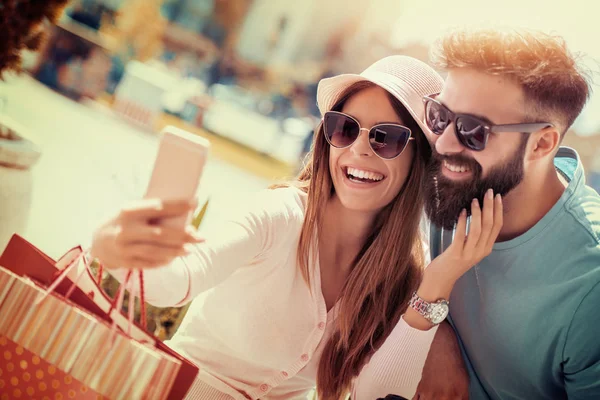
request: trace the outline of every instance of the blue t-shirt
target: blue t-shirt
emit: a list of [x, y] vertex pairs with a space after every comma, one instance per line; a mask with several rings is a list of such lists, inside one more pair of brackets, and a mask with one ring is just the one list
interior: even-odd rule
[[[496, 243], [491, 254], [465, 274], [456, 284], [450, 299], [451, 322], [457, 332], [470, 377], [470, 399], [600, 399], [600, 196], [592, 189], [586, 186], [583, 169], [574, 150], [561, 147], [555, 159], [555, 166], [570, 183], [556, 205], [537, 224], [524, 234], [510, 241]], [[448, 242], [448, 232], [441, 236], [432, 229], [432, 250], [440, 249], [440, 241]]]

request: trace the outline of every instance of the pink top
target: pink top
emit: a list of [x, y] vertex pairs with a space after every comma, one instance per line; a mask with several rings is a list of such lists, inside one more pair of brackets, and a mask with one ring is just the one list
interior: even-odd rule
[[[305, 214], [306, 194], [294, 188], [261, 191], [244, 211], [237, 211], [217, 229], [206, 234], [206, 242], [195, 246], [195, 251], [165, 267], [145, 271], [146, 300], [157, 307], [180, 306], [193, 301], [180, 327], [168, 345], [201, 367], [201, 373], [188, 398], [209, 399], [303, 399], [315, 385], [319, 359], [324, 345], [332, 333], [337, 307], [327, 312], [321, 289], [319, 264], [313, 266], [310, 288], [304, 281], [296, 262], [298, 240]], [[391, 394], [413, 398], [435, 330], [423, 331], [411, 328], [402, 318], [381, 348], [363, 369], [353, 386], [353, 400], [371, 400]], [[112, 273], [121, 280], [124, 276], [124, 270], [117, 270]]]

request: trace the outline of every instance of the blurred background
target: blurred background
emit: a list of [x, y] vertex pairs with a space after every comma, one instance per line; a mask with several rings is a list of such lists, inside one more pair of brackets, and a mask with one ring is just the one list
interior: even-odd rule
[[[506, 0], [502, 2], [457, 0], [450, 3], [437, 0], [302, 0], [72, 0], [58, 25], [48, 27], [48, 36], [40, 52], [26, 54], [26, 73], [0, 81], [0, 154], [0, 210], [0, 251], [9, 237], [1, 230], [19, 233], [54, 258], [75, 244], [88, 244], [95, 227], [127, 201], [142, 197], [152, 168], [161, 128], [171, 124], [208, 138], [212, 143], [211, 155], [202, 180], [199, 196], [201, 202], [211, 199], [200, 230], [208, 229], [248, 194], [296, 174], [312, 140], [312, 132], [320, 117], [316, 105], [316, 83], [322, 78], [341, 73], [357, 73], [376, 60], [390, 54], [405, 54], [427, 62], [430, 43], [447, 29], [457, 26], [500, 24], [540, 29], [564, 36], [572, 50], [588, 54], [583, 60], [592, 73], [598, 70], [600, 26], [596, 23], [600, 6], [581, 0], [570, 1]], [[596, 93], [564, 142], [580, 153], [591, 185], [600, 190], [600, 97]]]

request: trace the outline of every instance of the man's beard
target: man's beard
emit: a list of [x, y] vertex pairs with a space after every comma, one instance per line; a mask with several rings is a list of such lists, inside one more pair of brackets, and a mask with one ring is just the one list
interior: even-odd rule
[[[459, 154], [451, 155], [441, 155], [432, 148], [432, 157], [427, 170], [425, 189], [425, 212], [432, 223], [441, 228], [452, 230], [460, 213], [465, 208], [470, 215], [472, 200], [476, 197], [482, 207], [485, 194], [490, 187], [497, 194], [504, 196], [514, 188], [522, 181], [524, 173], [524, 165], [525, 143], [522, 142], [516, 154], [507, 162], [495, 166], [490, 169], [486, 176], [482, 178], [482, 168], [475, 160]], [[468, 167], [471, 171], [472, 177], [464, 181], [454, 181], [449, 179], [442, 174], [443, 164], [444, 159], [451, 164]]]

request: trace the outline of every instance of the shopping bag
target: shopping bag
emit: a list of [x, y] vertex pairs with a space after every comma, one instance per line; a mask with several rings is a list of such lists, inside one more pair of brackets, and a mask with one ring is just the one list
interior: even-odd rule
[[[80, 262], [76, 264], [76, 268], [71, 275], [64, 279], [53, 289], [57, 293], [64, 296], [70, 291], [69, 297], [70, 301], [109, 324], [114, 323], [124, 331], [129, 330], [129, 335], [134, 339], [142, 343], [152, 346], [159, 351], [173, 357], [182, 363], [167, 398], [171, 400], [183, 399], [198, 374], [198, 367], [182, 356], [175, 352], [138, 324], [129, 325], [126, 317], [120, 312], [120, 308], [114, 307], [114, 301], [106, 296], [85, 264]], [[70, 265], [80, 257], [83, 252], [82, 247], [74, 247], [56, 262], [19, 235], [14, 235], [0, 258], [0, 265], [19, 276], [27, 277], [43, 287], [49, 287], [66, 265]], [[76, 274], [79, 278], [73, 287]]]
[[91, 400], [104, 399], [104, 397], [48, 362], [4, 336], [0, 336], [0, 399], [66, 399]]
[[[16, 346], [14, 353], [21, 347], [49, 364], [47, 374], [35, 372], [40, 382], [60, 393], [68, 396], [70, 390], [60, 384], [60, 380], [53, 377], [50, 371], [60, 371], [60, 375], [67, 375], [99, 394], [111, 399], [163, 399], [167, 397], [181, 364], [178, 360], [154, 348], [132, 339], [114, 326], [96, 317], [65, 298], [39, 286], [26, 277], [21, 277], [0, 266], [0, 334]], [[8, 364], [13, 355], [7, 351], [3, 354], [6, 371], [13, 369]], [[10, 379], [11, 386], [19, 383], [17, 376]], [[25, 367], [24, 360], [19, 360], [19, 368]]]

